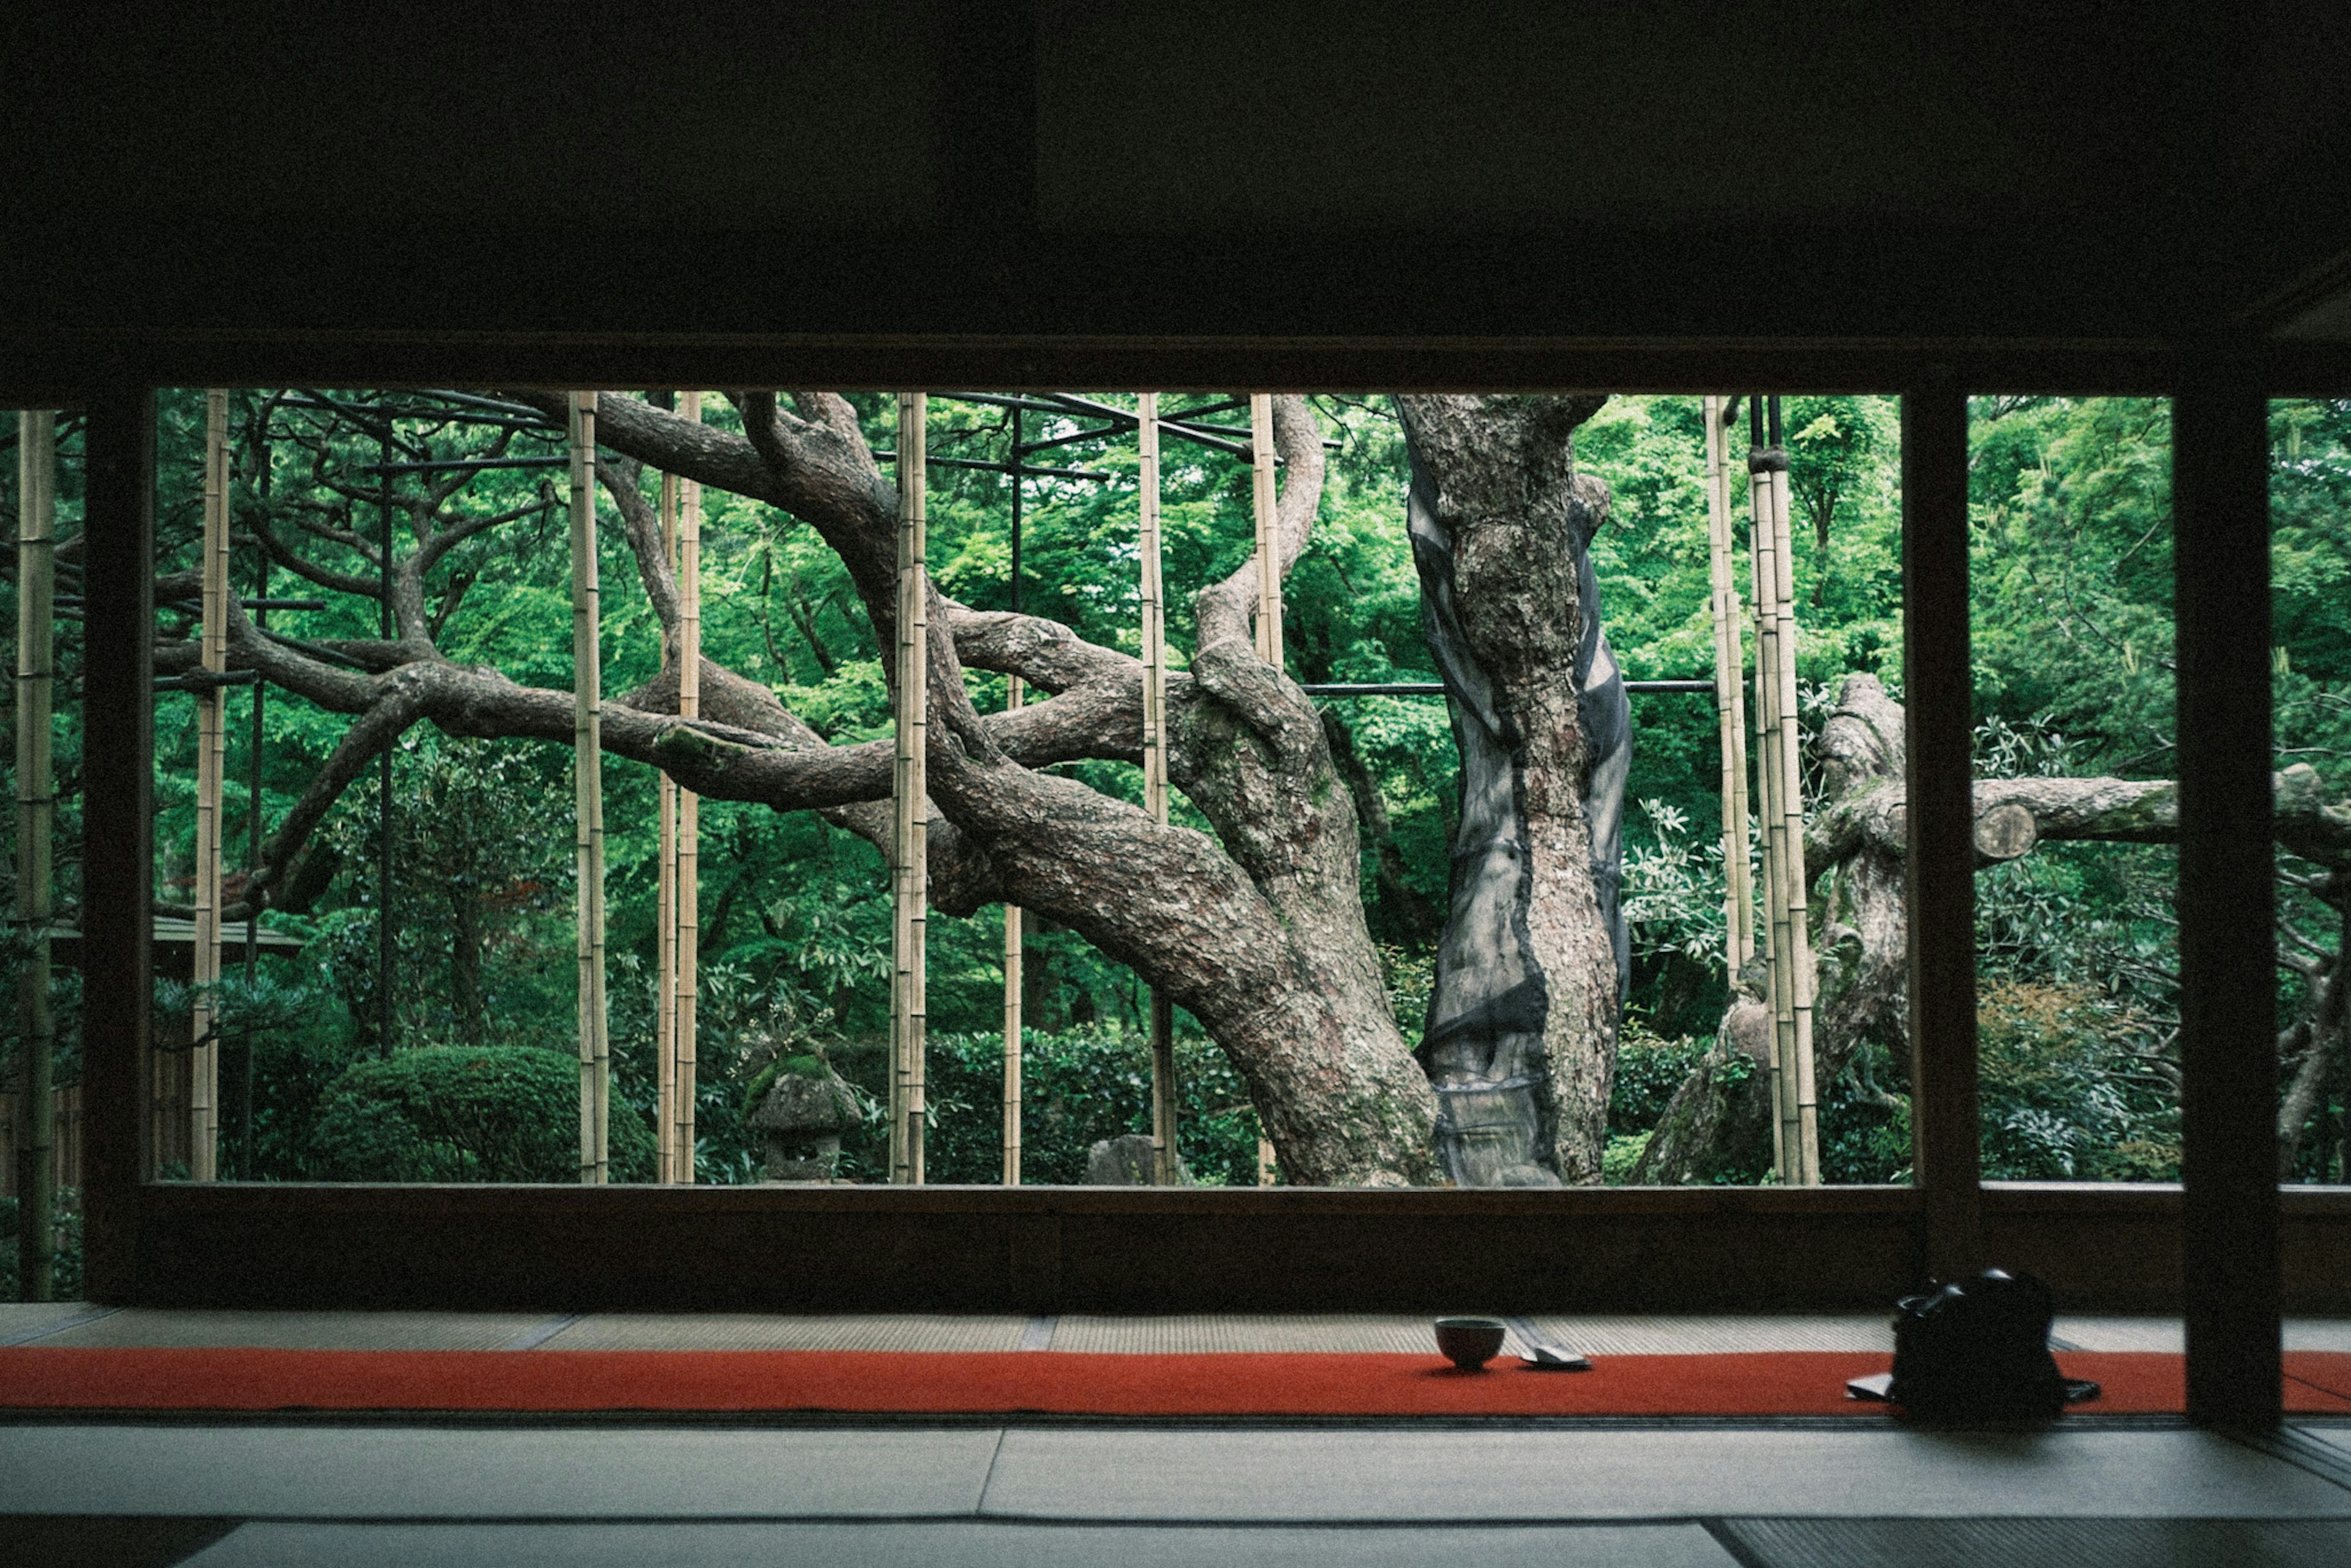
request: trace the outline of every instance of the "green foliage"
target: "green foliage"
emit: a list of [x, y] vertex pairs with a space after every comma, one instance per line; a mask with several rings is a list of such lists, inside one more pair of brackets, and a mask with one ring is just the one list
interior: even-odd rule
[[1671, 1098], [1698, 1061], [1713, 1047], [1710, 1038], [1664, 1039], [1648, 1031], [1638, 1014], [1628, 1014], [1622, 1026], [1608, 1113], [1608, 1129], [1613, 1137], [1653, 1131]]
[[2090, 988], [2027, 981], [1994, 981], [1980, 988], [1979, 1024], [1984, 1173], [1987, 1178], [2036, 1180], [2175, 1180], [2178, 1176], [2179, 1151], [2175, 1085], [2154, 1072], [2137, 1048], [2144, 1026], [2126, 1010]]
[[[1150, 1055], [1148, 1035], [1113, 1025], [1047, 1033], [1029, 1030], [1023, 1035], [1023, 1180], [1034, 1184], [1074, 1184], [1083, 1181], [1089, 1148], [1099, 1140], [1150, 1131]], [[925, 1154], [929, 1180], [990, 1185], [1001, 1179], [1003, 1047], [1001, 1033], [946, 1033], [931, 1035], [927, 1060], [929, 1121]], [[1202, 1036], [1179, 1032], [1176, 1040], [1180, 1154], [1194, 1181], [1206, 1185], [1251, 1185], [1255, 1180], [1259, 1125], [1243, 1083], [1218, 1049]], [[887, 1119], [877, 1115], [861, 1138], [844, 1139], [844, 1174], [872, 1180], [886, 1172]]]
[[[68, 1187], [57, 1189], [51, 1291], [48, 1298], [57, 1301], [77, 1301], [82, 1293], [82, 1218], [78, 1189]], [[17, 1245], [22, 1215], [18, 1197], [0, 1198], [0, 1302], [25, 1299], [18, 1269]]]
[[[314, 1134], [319, 1164], [329, 1179], [420, 1182], [558, 1182], [577, 1180], [579, 1170], [580, 1069], [577, 1059], [530, 1047], [450, 1047], [410, 1049], [350, 1068], [328, 1090]], [[612, 1180], [643, 1181], [651, 1178], [654, 1148], [652, 1132], [630, 1107], [615, 1102], [610, 1116]]]

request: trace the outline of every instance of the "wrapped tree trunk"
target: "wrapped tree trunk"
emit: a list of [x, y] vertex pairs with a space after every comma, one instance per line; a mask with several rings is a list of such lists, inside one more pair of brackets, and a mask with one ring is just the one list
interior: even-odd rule
[[1618, 898], [1622, 795], [1629, 758], [1629, 707], [1601, 627], [1587, 546], [1607, 514], [1605, 485], [1573, 469], [1572, 431], [1604, 401], [1595, 396], [1399, 396], [1414, 469], [1407, 523], [1423, 586], [1424, 629], [1445, 684], [1461, 763], [1461, 806], [1452, 861], [1450, 913], [1441, 941], [1422, 1058], [1439, 1095], [1438, 1148], [1456, 1183], [1520, 1186], [1598, 1180], [1628, 949]]

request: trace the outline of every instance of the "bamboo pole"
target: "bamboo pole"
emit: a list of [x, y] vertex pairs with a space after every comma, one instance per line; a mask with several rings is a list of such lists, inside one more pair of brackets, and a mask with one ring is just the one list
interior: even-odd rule
[[[671, 943], [674, 964], [673, 1019], [674, 1130], [672, 1136], [674, 1181], [690, 1185], [697, 1179], [698, 1034], [698, 794], [679, 788], [674, 841], [674, 927]], [[703, 502], [699, 480], [679, 480], [678, 552], [681, 643], [679, 705], [682, 718], [701, 716], [702, 621], [700, 572]], [[690, 390], [681, 394], [682, 413], [689, 422], [701, 423], [703, 392]]]
[[926, 903], [927, 597], [925, 489], [926, 393], [901, 392], [898, 399], [899, 570], [896, 656], [893, 872], [893, 1106], [892, 1181], [913, 1185], [923, 1183], [925, 1121]]
[[[1003, 977], [1003, 1071], [1002, 1184], [1019, 1186], [1022, 1176], [1024, 918], [1021, 907], [1008, 901], [1004, 906]], [[1009, 566], [1008, 570], [1009, 608], [1017, 616], [1021, 611], [1021, 533], [1023, 501], [1023, 410], [1010, 409]], [[1018, 674], [1007, 674], [1007, 712], [1018, 711], [1024, 704], [1024, 683]]]
[[1704, 398], [1704, 411], [1712, 593], [1712, 614], [1716, 657], [1715, 689], [1720, 744], [1722, 842], [1726, 884], [1726, 964], [1733, 983], [1754, 952], [1752, 898], [1748, 850], [1749, 821], [1741, 634], [1742, 607], [1733, 567], [1732, 538], [1723, 398], [1714, 394]]
[[[1160, 436], [1157, 392], [1138, 393], [1139, 483], [1139, 601], [1144, 666], [1142, 747], [1144, 806], [1155, 822], [1165, 825], [1169, 820], [1165, 702], [1165, 636], [1160, 517]], [[1174, 1052], [1172, 1003], [1162, 988], [1152, 987], [1149, 1000], [1155, 1185], [1181, 1185], [1178, 1113], [1179, 1088]]]
[[601, 788], [600, 603], [594, 496], [597, 392], [575, 392], [569, 402], [569, 508], [574, 643], [575, 844], [578, 883], [576, 931], [578, 974], [578, 1028], [581, 1088], [580, 1181], [603, 1185], [610, 1178], [609, 1134], [610, 1060], [605, 989], [602, 791]]
[[1258, 566], [1259, 599], [1256, 621], [1256, 650], [1260, 658], [1279, 670], [1283, 663], [1282, 597], [1277, 521], [1274, 434], [1270, 394], [1257, 393], [1250, 396], [1253, 514], [1255, 525], [1255, 559]]
[[50, 923], [53, 917], [53, 795], [55, 413], [48, 410], [19, 413], [19, 496], [16, 760], [17, 825], [16, 911], [26, 952], [17, 996], [23, 1057], [19, 1157], [18, 1278], [25, 1301], [47, 1301], [54, 1291], [56, 1185], [54, 1063], [56, 1031], [50, 992]]
[[[1279, 671], [1282, 668], [1284, 649], [1281, 588], [1277, 527], [1278, 507], [1271, 396], [1264, 393], [1251, 393], [1249, 400], [1251, 426], [1252, 496], [1259, 599], [1255, 627], [1258, 655]], [[1270, 1139], [1261, 1132], [1259, 1140], [1257, 1176], [1259, 1186], [1272, 1186], [1276, 1168], [1276, 1152]]]
[[1813, 1186], [1821, 1182], [1816, 1090], [1813, 1067], [1813, 1033], [1817, 977], [1810, 945], [1808, 879], [1804, 862], [1805, 821], [1802, 790], [1791, 491], [1787, 460], [1782, 440], [1780, 400], [1773, 396], [1769, 404], [1771, 449], [1778, 457], [1770, 473], [1780, 635], [1778, 650], [1782, 783], [1781, 806], [1786, 817], [1784, 869], [1790, 980], [1788, 990], [1793, 1082], [1790, 1089], [1797, 1142], [1797, 1182]]
[[[221, 812], [225, 756], [225, 687], [214, 685], [195, 694], [198, 726], [192, 973], [193, 995], [189, 1106], [189, 1175], [193, 1181], [212, 1181], [218, 1176], [218, 1092], [217, 989], [221, 968]], [[227, 391], [215, 388], [206, 392], [206, 434], [201, 580], [200, 668], [214, 675], [225, 671], [228, 549], [227, 445]]]
[[[655, 1021], [656, 1180], [664, 1185], [676, 1182], [676, 1011], [677, 783], [667, 772], [657, 772], [657, 952]], [[677, 479], [666, 472], [660, 476], [659, 516], [664, 558], [674, 572], [677, 561]]]
[[1784, 776], [1779, 763], [1781, 739], [1778, 651], [1781, 629], [1771, 491], [1763, 447], [1761, 398], [1750, 402], [1750, 540], [1757, 628], [1757, 796], [1761, 815], [1768, 997], [1772, 1018], [1771, 1047], [1767, 1068], [1771, 1100], [1775, 1169], [1784, 1186], [1796, 1184], [1798, 1140], [1791, 1136], [1790, 1096], [1792, 1075], [1782, 1070], [1792, 1061], [1792, 1015], [1787, 1005], [1789, 931], [1785, 904], [1785, 816], [1779, 799]]

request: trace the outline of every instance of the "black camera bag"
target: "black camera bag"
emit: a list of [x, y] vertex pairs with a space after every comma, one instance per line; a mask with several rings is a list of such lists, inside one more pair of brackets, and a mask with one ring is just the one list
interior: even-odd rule
[[1901, 1299], [1894, 1322], [1896, 1344], [1889, 1399], [1920, 1414], [1943, 1416], [2018, 1418], [2054, 1416], [2070, 1400], [2095, 1396], [2096, 1385], [2070, 1384], [2062, 1375], [2048, 1344], [2054, 1303], [2048, 1287], [2035, 1277], [1990, 1270], [1967, 1285], [1945, 1284], [1929, 1293]]

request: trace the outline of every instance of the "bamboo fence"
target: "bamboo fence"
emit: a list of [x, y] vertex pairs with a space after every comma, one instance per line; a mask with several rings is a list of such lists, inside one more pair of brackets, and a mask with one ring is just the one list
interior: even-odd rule
[[[225, 686], [213, 683], [194, 694], [198, 724], [192, 973], [193, 992], [188, 1140], [190, 1178], [199, 1181], [215, 1180], [218, 1174], [219, 1052], [216, 1028], [219, 1013], [216, 994], [221, 974], [221, 836], [225, 749]], [[228, 569], [227, 391], [207, 391], [200, 612], [200, 670], [216, 676], [225, 670], [225, 603]]]
[[569, 509], [574, 643], [575, 837], [577, 894], [578, 1030], [581, 1087], [580, 1180], [599, 1186], [610, 1180], [609, 1136], [610, 1051], [605, 988], [605, 911], [601, 733], [600, 596], [595, 516], [595, 424], [599, 394], [576, 391], [569, 401]]
[[[1283, 666], [1284, 649], [1272, 405], [1270, 394], [1253, 393], [1249, 397], [1251, 426], [1252, 496], [1259, 599], [1255, 621], [1256, 648], [1259, 656], [1279, 672]], [[1260, 1133], [1258, 1150], [1257, 1185], [1273, 1186], [1277, 1155], [1270, 1139]]]
[[[1142, 751], [1145, 808], [1156, 824], [1169, 821], [1165, 693], [1165, 610], [1160, 517], [1160, 435], [1157, 392], [1138, 393], [1139, 596], [1144, 666]], [[1172, 1001], [1160, 987], [1150, 991], [1154, 1185], [1180, 1186], [1179, 1086], [1174, 1052]]]
[[20, 1291], [26, 1301], [47, 1301], [53, 1291], [57, 1176], [54, 1064], [56, 1031], [50, 995], [54, 806], [53, 779], [55, 413], [48, 410], [19, 413], [18, 627], [15, 751], [17, 821], [16, 912], [26, 957], [18, 983], [18, 1020], [23, 1061], [17, 1143], [19, 1215], [17, 1239]]
[[927, 862], [926, 859], [927, 603], [925, 488], [926, 393], [900, 392], [897, 466], [900, 494], [893, 787], [893, 950], [891, 1180], [919, 1186], [925, 1178]]
[[1749, 848], [1749, 811], [1741, 635], [1744, 609], [1735, 577], [1723, 399], [1718, 395], [1704, 399], [1713, 623], [1716, 658], [1715, 688], [1720, 745], [1722, 849], [1726, 878], [1726, 964], [1733, 982], [1755, 952]]
[[[698, 797], [663, 772], [657, 781], [660, 812], [657, 933], [656, 1089], [657, 1181], [688, 1185], [695, 1179], [696, 1006], [698, 988]], [[700, 717], [700, 487], [698, 482], [664, 473], [661, 478], [660, 514], [664, 555], [677, 584], [679, 606], [677, 644], [672, 651], [678, 674], [678, 712], [681, 719]], [[700, 422], [701, 392], [686, 392], [680, 396], [680, 412], [688, 421]]]

